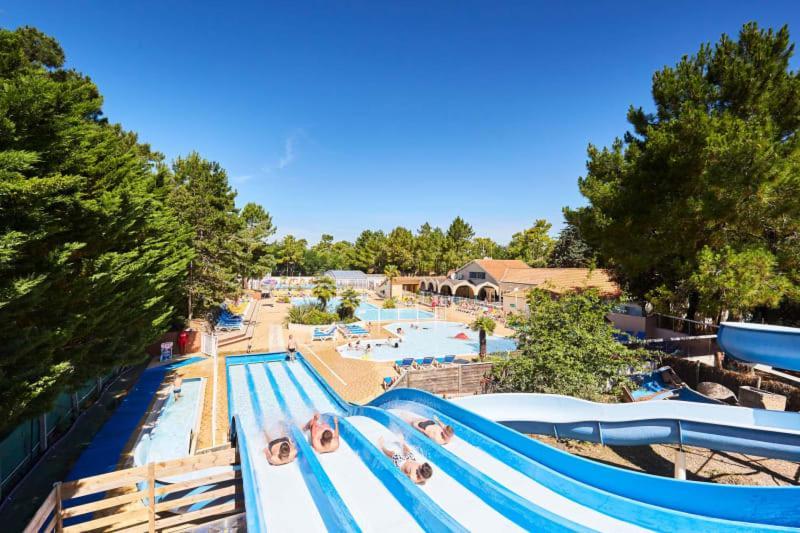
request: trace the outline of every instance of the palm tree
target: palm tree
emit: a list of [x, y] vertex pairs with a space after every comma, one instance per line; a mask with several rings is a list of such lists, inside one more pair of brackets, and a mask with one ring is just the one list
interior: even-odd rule
[[325, 276], [321, 276], [313, 279], [314, 286], [311, 294], [319, 300], [319, 306], [322, 311], [326, 310], [328, 302], [336, 295], [336, 286], [335, 282], [332, 278]]
[[348, 318], [354, 316], [355, 311], [360, 304], [360, 297], [356, 291], [352, 288], [348, 288], [342, 292], [339, 307], [343, 312], [338, 312], [342, 318]]
[[485, 357], [487, 348], [487, 335], [491, 335], [494, 331], [496, 326], [495, 322], [491, 317], [485, 316], [480, 316], [475, 319], [470, 326], [471, 330], [479, 332], [479, 355], [482, 361]]
[[392, 281], [394, 278], [399, 276], [399, 271], [397, 266], [391, 264], [386, 266], [384, 270], [384, 274], [387, 278], [388, 290], [388, 298], [392, 298]]

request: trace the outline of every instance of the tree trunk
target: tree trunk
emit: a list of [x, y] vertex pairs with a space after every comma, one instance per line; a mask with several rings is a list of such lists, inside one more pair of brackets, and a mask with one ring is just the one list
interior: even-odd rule
[[486, 355], [487, 344], [486, 333], [482, 328], [479, 332], [479, 341], [480, 347], [479, 351], [480, 359], [483, 360]]

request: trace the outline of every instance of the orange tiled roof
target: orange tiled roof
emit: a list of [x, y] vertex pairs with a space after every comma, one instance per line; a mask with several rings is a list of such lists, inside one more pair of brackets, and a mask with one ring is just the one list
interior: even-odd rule
[[548, 290], [558, 294], [566, 292], [591, 288], [597, 288], [603, 295], [612, 296], [619, 295], [621, 291], [619, 286], [613, 281], [606, 270], [600, 269], [590, 270], [586, 268], [530, 268], [526, 269], [510, 269], [502, 280], [504, 284], [511, 284], [537, 286], [542, 285]]
[[503, 279], [509, 269], [531, 269], [526, 263], [520, 260], [505, 260], [485, 259], [476, 260], [474, 261], [492, 277], [499, 282], [503, 281]]

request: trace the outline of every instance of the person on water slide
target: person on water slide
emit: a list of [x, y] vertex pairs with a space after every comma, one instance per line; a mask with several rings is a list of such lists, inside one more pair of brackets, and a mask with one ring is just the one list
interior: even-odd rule
[[411, 415], [401, 415], [401, 418], [435, 442], [442, 445], [448, 444], [454, 435], [454, 429], [449, 425], [444, 425], [438, 419], [432, 420]]
[[268, 462], [275, 466], [286, 464], [291, 462], [297, 457], [297, 449], [293, 442], [285, 434], [271, 440], [269, 435], [266, 431], [265, 436], [268, 442], [265, 452]]
[[320, 453], [326, 453], [335, 451], [339, 446], [339, 437], [338, 418], [334, 417], [334, 423], [335, 429], [333, 429], [326, 423], [320, 421], [320, 414], [316, 413], [309, 422], [302, 429], [310, 431], [310, 443], [315, 450]]
[[427, 462], [421, 463], [416, 460], [416, 456], [411, 449], [405, 442], [401, 442], [401, 450], [399, 451], [385, 447], [384, 439], [381, 435], [378, 442], [381, 449], [384, 454], [391, 459], [395, 466], [399, 468], [407, 477], [416, 484], [424, 485], [426, 481], [431, 478], [433, 471], [431, 465]]

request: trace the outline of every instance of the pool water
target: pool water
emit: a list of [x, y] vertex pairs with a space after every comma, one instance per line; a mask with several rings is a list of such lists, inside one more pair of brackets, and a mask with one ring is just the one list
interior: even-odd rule
[[[412, 329], [408, 322], [396, 322], [383, 326], [386, 330], [396, 334], [398, 328], [402, 328], [401, 341], [395, 349], [394, 344], [397, 339], [362, 339], [360, 345], [365, 347], [368, 343], [372, 347], [370, 353], [350, 348], [345, 344], [337, 348], [342, 356], [352, 358], [379, 361], [392, 361], [406, 357], [420, 358], [427, 356], [441, 357], [448, 355], [474, 355], [479, 353], [479, 335], [461, 323], [455, 322], [431, 321], [419, 323], [419, 329]], [[516, 341], [503, 337], [487, 336], [487, 353], [510, 351], [516, 349]], [[468, 336], [466, 340], [455, 338], [455, 336], [462, 333]]]
[[[385, 309], [379, 308], [372, 304], [362, 301], [355, 313], [358, 318], [363, 321], [381, 321], [412, 320], [429, 319], [434, 318], [434, 314], [428, 311], [411, 308]], [[291, 298], [292, 305], [317, 304], [317, 298], [305, 297], [303, 298]], [[330, 312], [335, 312], [340, 302], [340, 298], [334, 298], [328, 302], [327, 309]]]
[[198, 379], [186, 379], [182, 382], [180, 398], [176, 401], [171, 391], [159, 415], [155, 426], [148, 435], [143, 436], [135, 452], [136, 464], [142, 464], [155, 461], [165, 461], [180, 458], [188, 455], [190, 450], [190, 438], [195, 427], [199, 410], [199, 402], [202, 380]]

